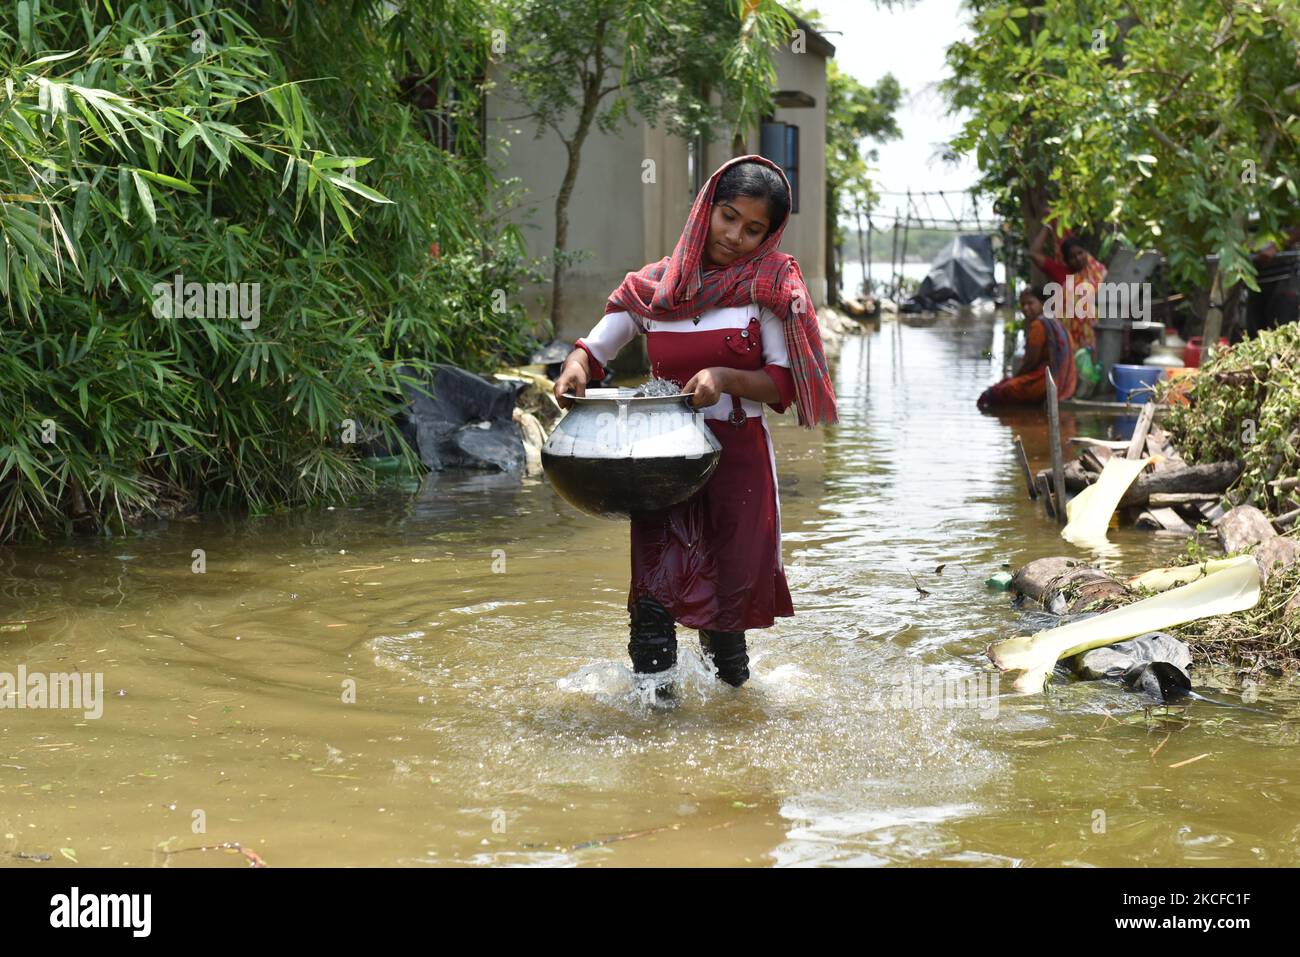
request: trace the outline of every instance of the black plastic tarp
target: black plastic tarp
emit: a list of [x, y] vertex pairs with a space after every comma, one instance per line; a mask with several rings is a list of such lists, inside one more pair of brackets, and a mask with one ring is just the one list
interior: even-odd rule
[[900, 307], [902, 312], [920, 312], [971, 304], [982, 299], [992, 299], [994, 291], [994, 254], [992, 238], [986, 235], [959, 235], [934, 260], [930, 271], [919, 287], [916, 294]]
[[[434, 471], [446, 468], [475, 468], [514, 473], [524, 470], [526, 460], [521, 437], [513, 419], [516, 398], [515, 387], [494, 381], [449, 364], [434, 364], [431, 379], [425, 382], [427, 393], [408, 387], [403, 388], [410, 403], [397, 421], [410, 444], [416, 447], [424, 465]], [[414, 374], [407, 366], [402, 372]]]

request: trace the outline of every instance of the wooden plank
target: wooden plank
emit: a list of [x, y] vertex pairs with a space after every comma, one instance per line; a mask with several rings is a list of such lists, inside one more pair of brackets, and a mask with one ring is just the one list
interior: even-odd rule
[[1048, 518], [1056, 519], [1056, 510], [1054, 506], [1050, 480], [1045, 470], [1041, 470], [1037, 475], [1036, 483], [1039, 496], [1043, 503], [1045, 512]]
[[1166, 493], [1157, 492], [1149, 494], [1148, 503], [1151, 508], [1176, 506], [1175, 505], [1216, 502], [1222, 497], [1219, 493], [1209, 492], [1172, 492]]
[[1155, 410], [1155, 405], [1152, 401], [1144, 405], [1126, 453], [1126, 458], [1134, 460], [1142, 457], [1148, 433], [1151, 427]]
[[1103, 447], [1087, 448], [1080, 456], [1079, 460], [1088, 471], [1100, 474], [1104, 468], [1105, 463], [1112, 455], [1111, 450]]
[[1130, 443], [1130, 440], [1111, 440], [1089, 437], [1074, 436], [1067, 440], [1071, 443], [1086, 446], [1092, 448], [1104, 448], [1110, 451], [1123, 451], [1127, 449]]
[[1147, 471], [1140, 474], [1121, 500], [1120, 505], [1126, 507], [1147, 504], [1151, 494], [1178, 492], [1224, 492], [1240, 474], [1241, 466], [1234, 461], [1199, 465], [1169, 465], [1157, 471]]
[[1272, 520], [1274, 525], [1279, 529], [1285, 529], [1296, 521], [1300, 516], [1300, 509], [1295, 509], [1278, 516]]
[[1200, 503], [1194, 507], [1202, 519], [1213, 527], [1217, 525], [1227, 513], [1217, 501], [1212, 503]]
[[1078, 492], [1097, 481], [1099, 473], [1091, 473], [1078, 460], [1072, 460], [1064, 464], [1063, 473], [1066, 490], [1070, 492]]
[[1168, 531], [1172, 531], [1190, 535], [1194, 531], [1174, 509], [1166, 507], [1149, 509], [1142, 512], [1137, 521], [1139, 527]]
[[1037, 497], [1037, 490], [1035, 486], [1033, 474], [1021, 439], [1017, 434], [1013, 438], [1013, 443], [1017, 451], [1019, 461], [1021, 465], [1025, 479], [1030, 500], [1035, 500]]
[[[1137, 405], [1112, 401], [1070, 399], [1059, 402], [1062, 410], [1117, 415], [1131, 415], [1140, 409]], [[1157, 407], [1157, 413], [1163, 412], [1168, 409], [1168, 404], [1160, 403]]]
[[1049, 434], [1053, 476], [1058, 522], [1065, 524], [1065, 483], [1061, 441], [1058, 390], [1050, 369], [1046, 369], [1046, 374], [1048, 414], [1049, 418]]

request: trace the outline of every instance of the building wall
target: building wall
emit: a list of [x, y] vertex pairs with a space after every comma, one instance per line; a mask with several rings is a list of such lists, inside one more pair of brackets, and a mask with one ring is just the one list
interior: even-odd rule
[[[671, 254], [693, 202], [686, 142], [644, 122], [635, 115], [613, 136], [593, 129], [584, 144], [578, 177], [569, 206], [568, 249], [588, 249], [590, 257], [568, 269], [565, 278], [566, 314], [562, 316], [555, 336], [570, 341], [588, 332], [600, 318], [608, 295], [628, 272]], [[486, 105], [488, 143], [502, 137], [510, 143], [507, 153], [494, 152], [498, 176], [520, 178], [528, 191], [508, 218], [522, 226], [530, 256], [548, 256], [554, 245], [554, 204], [564, 173], [567, 153], [558, 137], [548, 129], [538, 138], [533, 122], [508, 119], [525, 111], [510, 95], [508, 68], [493, 64], [487, 78], [498, 85]], [[776, 110], [775, 119], [800, 126], [801, 206], [786, 230], [781, 248], [797, 257], [817, 306], [825, 300], [824, 252], [825, 98], [825, 58], [812, 53], [796, 54], [783, 49], [777, 53], [778, 88], [802, 90], [815, 97], [815, 108]], [[527, 287], [522, 293], [539, 335], [548, 336], [550, 283]], [[705, 178], [732, 154], [727, 133], [719, 130], [702, 160]], [[628, 348], [615, 365], [625, 369], [644, 368], [644, 350]], [[749, 137], [749, 152], [759, 152], [759, 132]], [[653, 161], [653, 175], [646, 173], [647, 161]]]
[[[568, 207], [568, 248], [589, 250], [590, 258], [567, 269], [565, 280], [567, 311], [556, 334], [569, 340], [586, 333], [601, 317], [606, 296], [627, 271], [644, 265], [646, 188], [641, 184], [641, 165], [645, 155], [641, 120], [625, 126], [622, 136], [608, 136], [594, 129], [584, 144], [577, 179]], [[555, 244], [555, 201], [564, 176], [568, 156], [558, 135], [546, 128], [536, 137], [537, 127], [532, 121], [507, 119], [525, 111], [510, 95], [509, 73], [493, 63], [488, 76], [500, 92], [486, 99], [488, 145], [498, 138], [510, 142], [505, 155], [494, 150], [494, 165], [501, 178], [519, 178], [527, 189], [507, 218], [521, 227], [530, 257], [549, 256]], [[525, 303], [540, 335], [548, 333], [550, 282], [524, 287]]]
[[[798, 54], [783, 48], [777, 53], [778, 89], [803, 91], [813, 97], [815, 106], [806, 108], [776, 108], [773, 119], [800, 127], [800, 213], [793, 215], [784, 235], [781, 248], [796, 257], [816, 307], [826, 302], [825, 240], [826, 108], [827, 102], [826, 59], [811, 52]], [[759, 135], [756, 130], [750, 137], [750, 152], [758, 152]]]

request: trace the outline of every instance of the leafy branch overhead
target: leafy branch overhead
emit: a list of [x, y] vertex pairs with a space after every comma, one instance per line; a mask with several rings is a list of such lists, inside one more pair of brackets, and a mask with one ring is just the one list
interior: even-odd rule
[[1300, 200], [1300, 88], [1296, 50], [1300, 35], [1300, 8], [1286, 0], [1231, 4], [1205, 0], [1168, 3], [1161, 0], [1053, 0], [1033, 6], [1002, 0], [967, 0], [975, 36], [951, 46], [946, 56], [953, 75], [943, 84], [953, 107], [969, 115], [952, 149], [974, 152], [984, 187], [1007, 217], [1042, 218], [1048, 207], [1068, 225], [1087, 228], [1136, 247], [1162, 250], [1176, 278], [1200, 284], [1208, 276], [1207, 256], [1216, 256], [1226, 283], [1242, 280], [1255, 288], [1250, 246], [1280, 237], [1283, 227], [1295, 224]]

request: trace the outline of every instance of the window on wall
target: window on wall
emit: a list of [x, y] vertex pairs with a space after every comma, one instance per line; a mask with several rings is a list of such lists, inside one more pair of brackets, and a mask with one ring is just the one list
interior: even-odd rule
[[791, 213], [798, 213], [799, 206], [799, 126], [767, 119], [762, 122], [760, 134], [760, 154], [781, 166], [791, 185]]
[[691, 196], [695, 197], [703, 186], [705, 182], [704, 165], [704, 142], [702, 134], [698, 133], [688, 141], [687, 161], [688, 165], [688, 180]]

